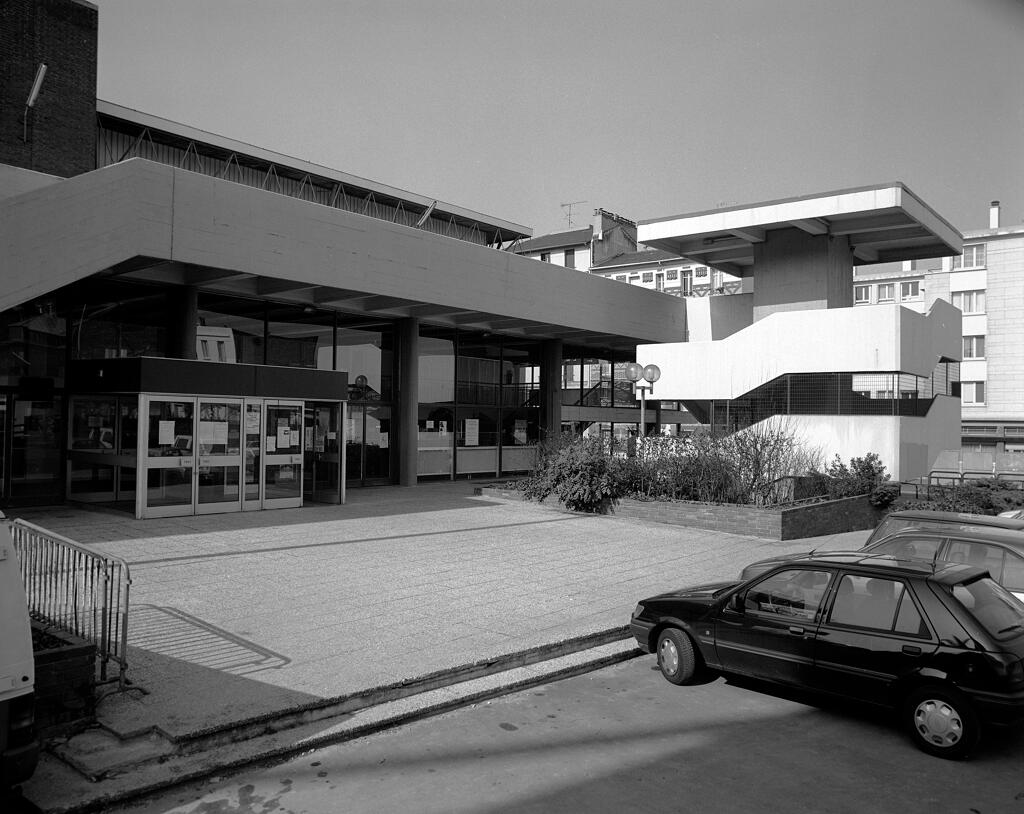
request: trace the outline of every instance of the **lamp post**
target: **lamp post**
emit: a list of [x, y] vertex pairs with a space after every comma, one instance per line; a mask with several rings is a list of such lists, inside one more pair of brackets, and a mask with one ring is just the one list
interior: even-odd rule
[[[639, 390], [641, 395], [640, 428], [640, 437], [646, 437], [645, 413], [646, 409], [646, 394], [649, 389], [653, 396], [654, 383], [660, 379], [661, 373], [660, 367], [652, 363], [642, 367], [638, 362], [633, 362], [626, 365], [625, 370], [626, 378], [633, 383], [634, 390]], [[647, 384], [640, 384], [642, 379]]]

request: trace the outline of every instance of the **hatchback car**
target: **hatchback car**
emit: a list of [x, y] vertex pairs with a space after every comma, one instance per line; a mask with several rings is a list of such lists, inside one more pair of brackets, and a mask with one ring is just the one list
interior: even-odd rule
[[639, 602], [629, 625], [642, 650], [655, 653], [663, 677], [677, 685], [695, 683], [717, 674], [734, 674], [890, 707], [921, 750], [941, 757], [966, 758], [980, 740], [982, 725], [1010, 725], [1024, 720], [1024, 604], [994, 581], [983, 568], [962, 564], [900, 559], [863, 552], [834, 552], [797, 556], [748, 581], [708, 584], [666, 593]]
[[[879, 542], [899, 532], [914, 529], [925, 529], [940, 532], [966, 531], [985, 532], [990, 529], [1017, 533], [1021, 543], [1017, 550], [1024, 556], [1024, 520], [1020, 519], [964, 513], [943, 512], [920, 510], [907, 510], [891, 513], [876, 527], [860, 550], [873, 552]], [[755, 562], [746, 566], [740, 574], [740, 580], [751, 578], [797, 555], [780, 555]], [[999, 580], [997, 574], [991, 574]]]

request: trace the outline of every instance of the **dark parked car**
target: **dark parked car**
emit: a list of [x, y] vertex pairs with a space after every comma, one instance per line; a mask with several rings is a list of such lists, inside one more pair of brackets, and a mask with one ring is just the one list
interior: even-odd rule
[[642, 650], [655, 653], [663, 676], [674, 684], [697, 683], [717, 674], [736, 674], [893, 708], [919, 748], [938, 757], [965, 758], [979, 741], [982, 725], [1010, 725], [1024, 720], [1024, 604], [992, 579], [984, 569], [964, 564], [899, 559], [862, 552], [832, 552], [797, 556], [748, 581], [709, 584], [654, 596], [637, 604], [630, 627]]
[[891, 554], [897, 557], [970, 564], [986, 569], [992, 578], [1024, 601], [1024, 533], [994, 527], [981, 530], [958, 530], [951, 527], [947, 530], [914, 529], [903, 531], [877, 541], [861, 551], [869, 551], [873, 554]]
[[[918, 510], [892, 512], [877, 526], [861, 549], [863, 551], [874, 551], [879, 542], [899, 532], [911, 529], [924, 529], [948, 533], [966, 531], [984, 532], [990, 530], [1001, 530], [1018, 533], [1022, 545], [1016, 548], [1024, 556], [1024, 519], [959, 513]], [[745, 567], [740, 575], [740, 579], [748, 579], [798, 555], [782, 555], [754, 562]], [[998, 576], [993, 572], [993, 576], [998, 580]]]

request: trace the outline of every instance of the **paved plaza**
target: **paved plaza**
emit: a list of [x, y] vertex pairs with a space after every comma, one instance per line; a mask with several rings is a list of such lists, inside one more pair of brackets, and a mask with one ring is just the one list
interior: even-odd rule
[[779, 552], [860, 546], [868, 531], [782, 542], [619, 518], [569, 513], [559, 507], [474, 495], [475, 482], [461, 482], [350, 490], [347, 505], [141, 521], [115, 512], [70, 508], [18, 512], [22, 518], [128, 562], [132, 578], [129, 629], [129, 677], [138, 691], [112, 694], [99, 704], [99, 723], [124, 738], [154, 728], [173, 739], [261, 716], [271, 717], [305, 705], [624, 625], [639, 598], [686, 584], [735, 576], [747, 562]]

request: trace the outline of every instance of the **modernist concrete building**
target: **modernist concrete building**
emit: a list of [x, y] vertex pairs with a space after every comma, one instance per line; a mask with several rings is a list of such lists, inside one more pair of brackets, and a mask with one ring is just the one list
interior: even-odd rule
[[[917, 261], [883, 269], [857, 268], [854, 276], [854, 301], [859, 307], [899, 301], [902, 306], [925, 312], [937, 298], [950, 301], [962, 311], [961, 419], [961, 446], [963, 453], [955, 464], [973, 472], [1018, 473], [1024, 468], [1024, 319], [1024, 226], [1003, 226], [1000, 203], [994, 200], [989, 207], [988, 228], [965, 232], [962, 255], [937, 261]], [[955, 454], [942, 464], [945, 470], [953, 467]]]
[[[565, 428], [615, 433], [638, 424], [637, 401], [613, 370], [634, 357], [636, 343], [672, 341], [685, 337], [685, 311], [680, 300], [539, 262], [507, 250], [531, 232], [515, 223], [224, 138], [95, 98], [97, 7], [81, 0], [15, 1], [4, 5], [0, 109], [0, 505], [77, 500], [119, 505], [143, 517], [297, 506], [309, 501], [343, 502], [346, 486], [519, 472], [530, 466], [536, 441]], [[581, 371], [594, 365], [610, 374], [585, 388]]]
[[640, 346], [637, 361], [661, 366], [658, 396], [682, 401], [702, 422], [726, 432], [785, 415], [806, 443], [845, 458], [878, 452], [891, 475], [904, 479], [925, 475], [941, 450], [958, 436], [958, 363], [961, 357], [960, 312], [945, 300], [936, 300], [924, 315], [892, 303], [872, 309], [853, 308], [853, 266], [957, 255], [961, 250], [961, 235], [902, 184], [889, 184], [639, 222], [638, 241], [754, 283], [751, 293], [688, 300], [690, 306], [707, 306], [702, 317], [688, 310], [690, 342]]

